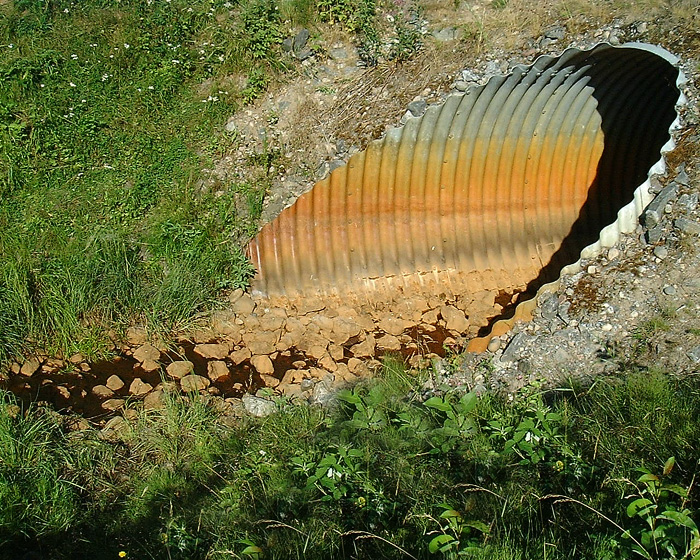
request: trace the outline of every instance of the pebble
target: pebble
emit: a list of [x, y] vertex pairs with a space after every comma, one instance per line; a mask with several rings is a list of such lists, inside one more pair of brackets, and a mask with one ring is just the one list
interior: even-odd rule
[[312, 404], [316, 404], [324, 406], [329, 405], [334, 400], [335, 392], [333, 385], [334, 378], [333, 374], [329, 374], [324, 377], [324, 379], [316, 384], [313, 389], [311, 398], [308, 400]]
[[612, 330], [613, 328], [612, 324], [608, 323], [607, 323], [603, 325], [602, 324], [601, 330], [605, 332], [608, 332]]
[[145, 362], [146, 360], [157, 361], [160, 357], [160, 351], [152, 345], [148, 344], [144, 344], [139, 347], [133, 352], [133, 358], [141, 363]]
[[521, 332], [516, 334], [511, 340], [505, 349], [500, 359], [501, 362], [512, 362], [518, 357], [526, 345], [528, 338], [526, 334]]
[[113, 391], [117, 391], [123, 388], [125, 384], [123, 380], [119, 376], [115, 375], [111, 375], [106, 381], [105, 385]]
[[607, 254], [607, 258], [609, 261], [613, 261], [619, 257], [621, 253], [620, 253], [619, 249], [613, 247], [608, 250]]
[[260, 355], [251, 357], [251, 364], [256, 371], [260, 374], [274, 374], [274, 367], [272, 362], [269, 356], [265, 355]]
[[165, 368], [169, 376], [174, 379], [180, 379], [184, 377], [192, 372], [194, 368], [194, 364], [189, 361], [177, 361], [170, 364]]
[[195, 374], [191, 374], [184, 377], [180, 380], [180, 385], [183, 391], [188, 392], [195, 392], [206, 389], [210, 384], [209, 379], [203, 377]]
[[675, 220], [674, 224], [677, 229], [684, 233], [692, 235], [700, 235], [700, 225], [698, 222], [684, 218], [679, 218]]
[[656, 246], [653, 251], [654, 254], [657, 258], [661, 259], [665, 259], [668, 255], [668, 249], [664, 246]]
[[700, 346], [696, 346], [689, 351], [687, 353], [688, 358], [694, 363], [700, 363]]
[[110, 397], [114, 395], [114, 391], [104, 385], [97, 385], [92, 388], [91, 392], [95, 395], [99, 397], [105, 398], [106, 397]]
[[28, 377], [32, 376], [39, 368], [41, 364], [40, 360], [36, 357], [31, 357], [23, 364], [20, 370], [21, 374]]
[[164, 395], [164, 391], [160, 390], [156, 390], [146, 395], [143, 402], [143, 406], [144, 410], [156, 410], [164, 408], [165, 404]]
[[108, 399], [101, 404], [102, 408], [107, 411], [114, 411], [124, 406], [125, 400], [123, 399]]
[[141, 396], [146, 394], [154, 388], [150, 384], [145, 382], [139, 378], [135, 378], [130, 385], [129, 390], [129, 394], [136, 396]]
[[665, 286], [663, 289], [663, 293], [667, 295], [672, 295], [676, 294], [676, 289], [674, 286], [670, 285], [669, 286]]
[[500, 348], [501, 344], [500, 338], [496, 337], [493, 337], [489, 342], [487, 348], [487, 350], [493, 353], [494, 353]]
[[222, 360], [226, 358], [230, 352], [230, 348], [228, 344], [199, 344], [194, 347], [194, 352], [203, 358], [210, 359]]
[[212, 382], [218, 382], [225, 378], [229, 377], [229, 370], [227, 365], [224, 361], [216, 360], [212, 360], [207, 365], [207, 375]]
[[251, 395], [247, 393], [243, 395], [242, 400], [245, 410], [254, 417], [265, 417], [276, 412], [277, 408], [276, 404], [269, 400]]
[[421, 116], [425, 112], [427, 108], [427, 102], [423, 99], [416, 99], [408, 104], [408, 110], [412, 116], [417, 117]]

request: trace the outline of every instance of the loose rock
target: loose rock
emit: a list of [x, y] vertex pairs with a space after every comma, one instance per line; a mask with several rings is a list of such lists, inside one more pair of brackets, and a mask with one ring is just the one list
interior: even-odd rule
[[246, 347], [244, 347], [231, 353], [229, 357], [234, 365], [237, 365], [252, 357], [251, 351]]
[[104, 410], [112, 412], [118, 410], [124, 406], [125, 400], [123, 399], [108, 399], [101, 404], [101, 406]]
[[222, 360], [226, 358], [230, 352], [230, 348], [228, 344], [199, 344], [194, 347], [194, 352], [203, 358], [208, 359]]
[[114, 395], [114, 391], [104, 385], [97, 385], [92, 388], [91, 392], [95, 395], [102, 398], [112, 397]]
[[125, 384], [119, 376], [115, 375], [111, 375], [106, 382], [106, 386], [113, 391], [118, 391], [123, 388]]
[[195, 374], [191, 374], [184, 377], [180, 380], [180, 385], [182, 390], [186, 392], [197, 392], [205, 389], [210, 385], [210, 381], [206, 378]]
[[172, 363], [167, 366], [166, 370], [169, 376], [174, 379], [181, 379], [192, 372], [193, 372], [194, 368], [194, 364], [189, 361], [177, 361]]
[[274, 402], [248, 394], [242, 396], [242, 401], [246, 411], [253, 416], [258, 417], [264, 417], [274, 413], [277, 409], [276, 405]]
[[141, 396], [146, 394], [154, 388], [149, 383], [145, 383], [141, 378], [135, 378], [132, 382], [129, 388], [129, 394], [136, 396]]
[[229, 369], [227, 365], [224, 361], [214, 360], [207, 363], [207, 375], [212, 382], [219, 382], [227, 378], [230, 374]]
[[163, 390], [155, 390], [144, 397], [143, 406], [144, 410], [156, 410], [164, 408], [165, 404], [165, 398]]
[[445, 321], [447, 329], [453, 331], [460, 333], [463, 333], [467, 331], [469, 327], [469, 322], [465, 315], [461, 310], [449, 305], [445, 305], [440, 308], [440, 314]]
[[274, 374], [274, 366], [269, 356], [265, 355], [261, 355], [259, 356], [253, 356], [251, 359], [251, 364], [259, 374]]
[[25, 361], [24, 364], [21, 366], [20, 373], [25, 376], [30, 377], [38, 370], [41, 365], [40, 360], [35, 356], [34, 356]]
[[141, 363], [147, 360], [157, 361], [160, 357], [160, 351], [152, 345], [148, 344], [143, 344], [138, 348], [134, 351], [133, 355], [134, 359]]

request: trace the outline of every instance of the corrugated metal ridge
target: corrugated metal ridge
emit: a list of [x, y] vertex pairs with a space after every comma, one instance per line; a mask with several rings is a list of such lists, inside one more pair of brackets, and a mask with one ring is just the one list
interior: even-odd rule
[[557, 279], [561, 268], [590, 252], [617, 239], [611, 231], [628, 231], [648, 201], [648, 188], [638, 186], [659, 163], [660, 150], [668, 148], [669, 129], [677, 118], [675, 106], [679, 99], [677, 59], [665, 50], [650, 45], [632, 44], [619, 47], [601, 44], [589, 50], [568, 49], [559, 57], [540, 56], [531, 66], [518, 66], [507, 76], [495, 76], [483, 86], [447, 98], [443, 104], [430, 107], [421, 118], [411, 118], [403, 128], [392, 129], [315, 186], [263, 228], [247, 249], [259, 273], [253, 282], [255, 291], [264, 295], [353, 294], [371, 299], [378, 290], [448, 284], [455, 290], [520, 290]]

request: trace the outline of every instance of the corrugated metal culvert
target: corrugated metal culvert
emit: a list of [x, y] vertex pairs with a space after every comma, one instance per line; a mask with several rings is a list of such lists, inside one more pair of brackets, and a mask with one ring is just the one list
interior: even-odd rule
[[535, 291], [558, 277], [563, 267], [577, 261], [583, 249], [599, 242], [602, 228], [615, 232], [602, 244], [610, 246], [621, 230], [630, 231], [650, 197], [646, 187], [640, 189], [669, 139], [679, 97], [679, 73], [674, 56], [656, 46], [633, 44], [618, 47], [602, 44], [586, 51], [571, 48], [557, 58], [542, 56], [530, 67], [516, 67], [509, 76], [491, 78], [486, 85], [449, 97], [442, 105], [430, 107], [422, 117], [410, 119], [404, 127], [392, 130], [321, 181], [266, 226], [249, 246], [249, 253], [258, 271], [253, 288], [267, 296], [327, 294], [373, 300], [388, 290], [512, 293]]

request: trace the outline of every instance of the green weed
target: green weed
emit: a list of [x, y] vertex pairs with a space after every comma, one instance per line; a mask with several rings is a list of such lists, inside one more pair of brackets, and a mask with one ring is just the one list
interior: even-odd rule
[[[658, 373], [602, 381], [583, 392], [560, 392], [556, 400], [536, 387], [509, 401], [452, 390], [423, 401], [415, 397], [423, 381], [407, 373], [398, 361], [388, 359], [382, 376], [339, 394], [340, 406], [334, 411], [279, 402], [281, 412], [262, 419], [242, 419], [227, 429], [220, 423], [216, 409], [200, 399], [167, 396], [164, 408], [124, 422], [110, 443], [96, 438], [89, 430], [78, 437], [65, 433], [55, 419], [35, 409], [17, 417], [5, 400], [0, 428], [0, 472], [4, 477], [2, 518], [8, 529], [4, 546], [19, 550], [29, 546], [22, 533], [36, 540], [49, 558], [75, 557], [76, 546], [96, 558], [113, 557], [120, 550], [156, 558], [223, 558], [230, 557], [305, 558], [352, 557], [373, 558], [434, 557], [513, 558], [632, 557], [636, 543], [652, 557], [681, 557], [696, 546], [697, 500], [692, 472], [698, 459], [697, 382], [682, 382]], [[683, 469], [667, 465], [662, 476], [639, 470], [658, 463], [655, 456], [671, 452]], [[11, 491], [10, 482], [22, 488], [22, 494]], [[78, 545], [71, 536], [83, 535]]]
[[[261, 94], [279, 67], [280, 20], [275, 3], [252, 1], [235, 8], [224, 2], [174, 2], [16, 2], [4, 8], [0, 28], [4, 52], [0, 64], [0, 325], [0, 361], [20, 354], [29, 339], [48, 350], [97, 354], [103, 351], [100, 330], [144, 320], [155, 330], [167, 330], [185, 323], [193, 313], [211, 306], [221, 289], [246, 286], [253, 272], [240, 247], [256, 229], [264, 190], [243, 185], [226, 185], [216, 196], [196, 187], [194, 178], [210, 163], [205, 156], [213, 134], [238, 107]], [[220, 86], [233, 71], [252, 75], [249, 89]]]

